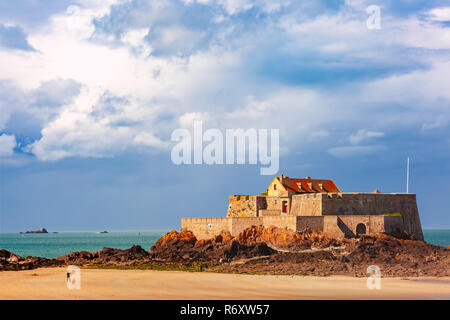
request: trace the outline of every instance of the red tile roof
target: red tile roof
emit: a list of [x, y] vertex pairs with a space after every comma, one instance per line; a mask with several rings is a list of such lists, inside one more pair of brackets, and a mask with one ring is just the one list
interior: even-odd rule
[[[339, 193], [341, 192], [335, 183], [331, 180], [310, 179], [308, 178], [303, 179], [291, 178], [284, 176], [282, 180], [283, 185], [287, 191], [294, 191], [298, 193]], [[281, 179], [277, 177], [278, 181]]]

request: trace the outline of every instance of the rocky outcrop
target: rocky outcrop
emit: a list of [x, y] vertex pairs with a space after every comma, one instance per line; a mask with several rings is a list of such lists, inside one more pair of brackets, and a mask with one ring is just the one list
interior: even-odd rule
[[450, 252], [449, 248], [432, 245], [422, 241], [411, 240], [407, 233], [402, 233], [400, 238], [385, 234], [380, 234], [373, 236], [363, 236], [359, 239], [351, 239], [337, 247], [329, 247], [298, 251], [278, 252], [270, 257], [250, 260], [241, 264], [225, 266], [222, 271], [245, 273], [291, 274], [306, 275], [316, 275], [323, 276], [335, 274], [367, 277], [367, 267], [374, 264], [380, 268], [382, 277], [450, 276]]
[[42, 267], [57, 266], [63, 264], [55, 259], [50, 259], [38, 257], [32, 257], [30, 256], [25, 258], [14, 254], [6, 250], [2, 249], [0, 251], [0, 270], [27, 270]]
[[366, 276], [367, 267], [371, 265], [379, 266], [383, 276], [450, 276], [450, 249], [432, 245], [422, 241], [414, 240], [413, 236], [405, 232], [400, 232], [394, 235], [390, 235], [382, 233], [372, 236], [361, 236], [360, 238], [339, 240], [333, 239], [322, 233], [306, 230], [299, 232], [274, 227], [264, 228], [257, 225], [246, 229], [234, 238], [227, 232], [207, 240], [197, 240], [191, 232], [184, 230], [180, 232], [172, 231], [157, 242], [151, 249], [152, 258], [164, 261], [175, 261], [184, 263], [201, 262], [220, 264], [220, 270], [224, 272], [286, 274], [313, 275], [325, 275], [338, 274], [360, 276]]
[[297, 232], [287, 228], [278, 228], [273, 226], [266, 228], [259, 226], [254, 226], [246, 229], [234, 238], [241, 243], [258, 242], [264, 242], [272, 246], [280, 249], [301, 250], [313, 248], [321, 248], [333, 246], [340, 246], [345, 243], [345, 240], [339, 240], [333, 239], [323, 233], [306, 229], [300, 232]]
[[100, 251], [95, 251], [91, 253], [86, 251], [76, 252], [66, 255], [57, 258], [57, 260], [67, 264], [130, 264], [138, 262], [141, 263], [148, 262], [149, 260], [150, 254], [139, 245], [133, 245], [131, 248], [122, 250], [123, 249], [104, 248]]
[[272, 254], [276, 252], [274, 249], [269, 248], [267, 244], [263, 242], [248, 242], [240, 241], [226, 233], [217, 236], [211, 239], [205, 240], [197, 240], [192, 232], [184, 230], [178, 232], [173, 230], [161, 238], [160, 238], [150, 250], [151, 256], [154, 260], [176, 262], [208, 262], [219, 263], [223, 261], [228, 261], [238, 258], [248, 258], [258, 256], [263, 256]]
[[135, 245], [130, 248], [122, 250], [120, 249], [104, 248], [100, 251], [88, 252], [87, 251], [75, 252], [54, 259], [50, 259], [38, 257], [28, 257], [24, 258], [14, 254], [6, 250], [0, 250], [0, 270], [21, 270], [32, 269], [40, 267], [45, 267], [69, 265], [73, 264], [78, 265], [94, 264], [105, 265], [125, 265], [137, 263], [141, 264], [150, 262], [150, 253], [142, 248], [141, 246]]
[[171, 231], [162, 236], [155, 244], [152, 248], [157, 248], [163, 246], [173, 246], [175, 247], [192, 246], [196, 243], [197, 239], [191, 231], [183, 230], [182, 229], [179, 233], [175, 230], [171, 230]]
[[24, 258], [10, 252], [4, 249], [1, 249], [0, 252], [0, 263], [3, 262], [11, 263], [15, 263]]
[[384, 274], [392, 276], [396, 275], [409, 276], [407, 275], [422, 276], [446, 276], [450, 275], [450, 251], [448, 248], [432, 245], [422, 241], [407, 239], [403, 239], [384, 234], [380, 234], [376, 236], [365, 236], [355, 243], [351, 243], [348, 247], [349, 253], [347, 257], [352, 263], [363, 265], [371, 264], [378, 265], [384, 270]]
[[44, 228], [40, 228], [39, 230], [32, 231], [20, 232], [22, 234], [45, 234], [49, 232]]

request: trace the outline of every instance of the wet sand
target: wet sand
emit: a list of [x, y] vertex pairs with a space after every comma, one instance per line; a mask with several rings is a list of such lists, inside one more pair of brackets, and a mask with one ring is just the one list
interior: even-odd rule
[[256, 275], [245, 275], [229, 274], [134, 270], [86, 269], [81, 269], [81, 289], [68, 290], [66, 283], [66, 268], [42, 268], [37, 270], [0, 272], [0, 299], [450, 299], [450, 278], [412, 278], [408, 279], [392, 278], [381, 278], [381, 290], [368, 290], [366, 284], [367, 278], [357, 278], [341, 276], [321, 277]]

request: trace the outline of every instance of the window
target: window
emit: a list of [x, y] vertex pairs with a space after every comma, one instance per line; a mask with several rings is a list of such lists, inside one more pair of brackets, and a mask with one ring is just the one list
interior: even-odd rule
[[277, 190], [277, 185], [275, 184], [274, 183], [273, 190]]

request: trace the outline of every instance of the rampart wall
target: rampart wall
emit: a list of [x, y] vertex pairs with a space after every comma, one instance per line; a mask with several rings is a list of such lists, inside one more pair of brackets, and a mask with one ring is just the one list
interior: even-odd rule
[[208, 239], [213, 237], [223, 232], [231, 232], [231, 219], [227, 218], [181, 218], [181, 228], [188, 230], [193, 232], [197, 239]]
[[[216, 218], [182, 218], [182, 228], [192, 231], [198, 239], [209, 239], [223, 232], [227, 232], [235, 236], [251, 226], [257, 226], [287, 228], [296, 231], [302, 231], [306, 229], [324, 232], [331, 237], [337, 238], [341, 238], [345, 237], [349, 238], [357, 236], [361, 234], [372, 234], [384, 232], [391, 233], [395, 231], [400, 231], [404, 229], [402, 217], [394, 216], [375, 216], [371, 215], [345, 216], [278, 216], [256, 217]], [[358, 225], [360, 229], [360, 233], [358, 233]]]
[[322, 194], [322, 215], [356, 216], [361, 215], [378, 215], [400, 213], [403, 220], [404, 230], [415, 236], [418, 240], [423, 240], [423, 235], [417, 205], [415, 194], [393, 194], [359, 193], [346, 193], [338, 194], [335, 193], [331, 194]]

